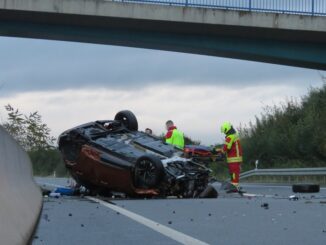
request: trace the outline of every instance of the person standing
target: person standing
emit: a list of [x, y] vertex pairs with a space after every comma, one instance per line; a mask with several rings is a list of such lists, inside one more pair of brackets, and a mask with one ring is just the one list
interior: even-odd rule
[[171, 144], [183, 150], [184, 148], [184, 136], [183, 132], [179, 131], [175, 125], [174, 124], [172, 120], [168, 120], [166, 123], [166, 126], [167, 132], [165, 136], [165, 142], [169, 144]]
[[236, 192], [240, 190], [239, 181], [240, 174], [241, 168], [241, 164], [243, 160], [242, 153], [242, 149], [239, 137], [237, 133], [230, 122], [224, 122], [221, 126], [221, 133], [225, 134], [225, 140], [222, 151], [225, 153], [229, 171], [231, 179], [231, 183], [234, 188], [230, 188], [230, 192], [234, 191]]

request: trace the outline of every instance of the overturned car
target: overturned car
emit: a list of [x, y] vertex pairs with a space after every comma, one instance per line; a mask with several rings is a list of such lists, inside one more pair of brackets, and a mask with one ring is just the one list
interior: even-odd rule
[[188, 198], [201, 197], [217, 197], [217, 192], [208, 184], [211, 170], [200, 164], [189, 159], [184, 158], [182, 151], [172, 146], [162, 142], [162, 140], [154, 136], [138, 131], [138, 123], [136, 117], [131, 111], [125, 110], [116, 114], [114, 120], [105, 120], [92, 122], [75, 127], [62, 133], [59, 137], [58, 143], [66, 166], [77, 183], [84, 186], [94, 193], [107, 194], [113, 192], [121, 192], [131, 197], [142, 196], [175, 196]]

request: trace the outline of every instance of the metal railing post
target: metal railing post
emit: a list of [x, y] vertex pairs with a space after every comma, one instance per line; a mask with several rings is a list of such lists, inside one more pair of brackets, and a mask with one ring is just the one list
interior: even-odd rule
[[252, 1], [253, 0], [249, 0], [249, 11], [251, 11]]
[[314, 12], [315, 0], [312, 0], [312, 15], [314, 15]]
[[185, 5], [187, 8], [188, 4], [188, 0], [185, 0]]

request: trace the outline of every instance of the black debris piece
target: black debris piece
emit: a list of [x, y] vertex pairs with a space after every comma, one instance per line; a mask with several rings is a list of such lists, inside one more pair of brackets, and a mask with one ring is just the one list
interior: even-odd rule
[[68, 214], [71, 218], [72, 214], [71, 213]]
[[49, 222], [51, 220], [48, 218], [48, 214], [44, 214], [43, 217], [45, 220]]
[[211, 212], [210, 214], [209, 212], [208, 216], [212, 216]]
[[292, 186], [292, 191], [295, 193], [316, 193], [320, 191], [320, 186], [317, 184], [296, 184]]
[[168, 224], [172, 224], [172, 221], [168, 221]]
[[81, 224], [81, 227], [84, 227], [84, 224]]
[[116, 212], [117, 215], [120, 215], [120, 212]]
[[175, 214], [175, 211], [173, 211], [173, 214]]
[[268, 203], [265, 203], [261, 204], [261, 206], [262, 208], [269, 209], [269, 204]]
[[299, 199], [299, 197], [295, 195], [291, 195], [290, 197], [289, 195], [289, 200], [292, 201], [298, 201]]

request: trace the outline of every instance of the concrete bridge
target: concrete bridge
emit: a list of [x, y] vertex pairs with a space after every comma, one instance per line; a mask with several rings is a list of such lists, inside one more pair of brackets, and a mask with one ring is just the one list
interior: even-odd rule
[[240, 11], [150, 4], [117, 2], [98, 0], [0, 0], [0, 35], [7, 36], [95, 43], [173, 51], [216, 56], [296, 66], [326, 70], [326, 17], [302, 15]]

